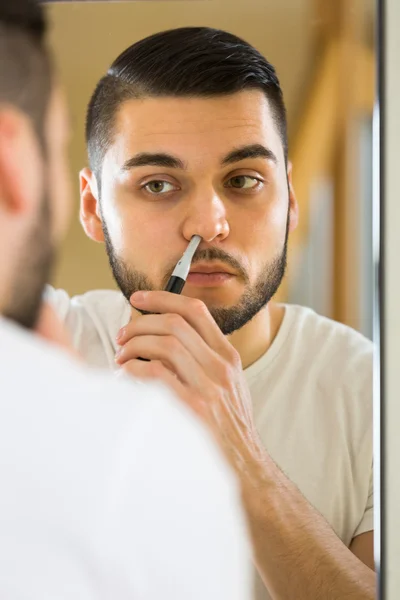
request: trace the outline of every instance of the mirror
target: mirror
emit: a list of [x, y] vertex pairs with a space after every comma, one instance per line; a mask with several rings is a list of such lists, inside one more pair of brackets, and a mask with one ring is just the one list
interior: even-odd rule
[[[79, 170], [87, 165], [84, 135], [86, 107], [96, 84], [116, 57], [134, 42], [159, 31], [186, 26], [207, 26], [226, 30], [250, 42], [276, 67], [286, 103], [289, 132], [289, 157], [293, 165], [293, 183], [299, 207], [300, 223], [290, 234], [288, 269], [276, 296], [278, 302], [308, 307], [317, 313], [352, 328], [372, 341], [374, 316], [374, 260], [372, 238], [372, 182], [373, 114], [375, 98], [375, 8], [373, 0], [327, 3], [322, 0], [281, 0], [271, 3], [260, 0], [238, 1], [156, 0], [137, 2], [48, 2], [47, 9], [53, 25], [51, 44], [67, 96], [72, 120], [71, 168], [77, 183]], [[89, 290], [116, 289], [104, 248], [86, 237], [78, 220], [79, 188], [76, 182], [76, 215], [62, 250], [53, 281], [54, 287], [66, 290], [70, 296], [83, 294]], [[318, 472], [299, 475], [300, 466], [294, 462], [296, 432], [281, 423], [281, 445], [270, 440], [271, 453], [285, 472], [313, 503], [317, 478], [324, 482], [328, 471], [333, 479], [327, 448], [322, 452]], [[353, 537], [371, 530], [362, 514], [348, 516], [339, 501], [325, 497], [316, 507], [327, 519], [346, 545], [350, 545]], [[353, 395], [372, 396], [372, 381], [364, 383], [357, 368], [351, 376], [353, 391], [343, 393], [349, 402]], [[364, 477], [360, 497], [372, 522], [372, 489]], [[315, 389], [321, 389], [321, 378], [315, 372], [314, 364], [299, 368], [298, 378], [315, 377]], [[307, 451], [315, 461], [317, 439], [327, 446], [317, 424]], [[334, 398], [338, 379], [325, 380], [321, 399]], [[363, 451], [370, 470], [372, 459], [372, 430]], [[319, 417], [336, 424], [337, 412], [329, 413], [328, 405]], [[114, 346], [107, 341], [109, 354], [103, 366], [113, 363]], [[250, 361], [251, 380], [256, 388], [260, 380]], [[261, 582], [257, 581], [257, 599], [267, 598]], [[305, 409], [298, 416], [309, 423], [315, 418]], [[333, 435], [334, 427], [330, 432], [339, 452], [343, 440]], [[340, 480], [345, 498], [349, 481]], [[286, 395], [282, 389], [278, 396], [282, 403]], [[345, 521], [353, 523], [345, 534]], [[287, 337], [295, 330], [287, 325]], [[283, 379], [288, 375], [283, 371], [278, 375]], [[262, 409], [254, 418], [261, 420]], [[114, 323], [111, 329], [115, 334], [118, 328]], [[302, 354], [308, 354], [308, 342]], [[305, 455], [300, 460], [307, 465]]]
[[[246, 39], [260, 50], [276, 68], [283, 89], [288, 117], [290, 157], [293, 163], [293, 178], [300, 208], [300, 223], [290, 240], [291, 248], [288, 276], [279, 293], [280, 299], [310, 306], [320, 313], [349, 325], [372, 339], [372, 253], [371, 249], [372, 163], [372, 115], [374, 99], [374, 2], [351, 2], [351, 8], [339, 8], [340, 2], [328, 10], [325, 3], [312, 0], [287, 0], [266, 5], [262, 0], [234, 3], [212, 2], [192, 0], [171, 2], [163, 0], [136, 2], [63, 2], [46, 4], [53, 26], [51, 43], [68, 97], [74, 132], [71, 147], [72, 172], [76, 182], [78, 172], [87, 161], [84, 139], [85, 108], [96, 84], [114, 58], [134, 41], [158, 31], [186, 25], [205, 25], [228, 30]], [[54, 286], [66, 289], [71, 295], [83, 293], [88, 289], [115, 287], [103, 249], [87, 239], [76, 218], [65, 243], [54, 279]], [[76, 184], [76, 207], [80, 200]]]

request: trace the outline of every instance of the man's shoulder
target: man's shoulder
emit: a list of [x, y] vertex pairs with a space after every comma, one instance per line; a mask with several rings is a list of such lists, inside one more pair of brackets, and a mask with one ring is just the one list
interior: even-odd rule
[[114, 364], [114, 359], [116, 348], [115, 338], [120, 328], [129, 321], [130, 313], [130, 308], [129, 304], [120, 291], [112, 290], [97, 290], [89, 291], [83, 294], [70, 297], [66, 291], [46, 286], [45, 299], [50, 302], [69, 332], [74, 346], [90, 365], [101, 367], [109, 367]]
[[[22, 390], [28, 386], [36, 397], [38, 403], [47, 398], [54, 404], [54, 396], [58, 398], [56, 405], [65, 402], [65, 409], [80, 404], [83, 410], [87, 404], [100, 410], [102, 405], [109, 406], [110, 412], [117, 410], [119, 405], [126, 404], [126, 408], [130, 408], [130, 401], [124, 399], [128, 390], [133, 397], [137, 394], [134, 410], [140, 408], [140, 398], [146, 395], [148, 389], [152, 390], [152, 386], [142, 386], [132, 378], [128, 385], [123, 378], [102, 369], [90, 368], [68, 353], [62, 348], [53, 344], [31, 332], [27, 331], [7, 320], [0, 320], [1, 337], [0, 342], [0, 367], [2, 371], [2, 382], [6, 389], [8, 380], [14, 380], [13, 390], [16, 398], [23, 401], [26, 396], [18, 394], [18, 389]], [[116, 389], [120, 391], [118, 398], [112, 405], [109, 400], [109, 393]], [[22, 371], [24, 376], [16, 376]]]
[[82, 294], [71, 296], [64, 289], [57, 289], [48, 285], [45, 291], [45, 297], [55, 308], [61, 318], [65, 319], [69, 313], [80, 312], [84, 311], [90, 315], [97, 314], [104, 316], [110, 315], [110, 310], [114, 312], [119, 311], [121, 312], [129, 308], [128, 303], [120, 291], [108, 289], [91, 290]]
[[[122, 373], [118, 375], [105, 370], [88, 367], [52, 344], [4, 320], [0, 320], [0, 377], [3, 387], [1, 397], [2, 425], [6, 427], [7, 418], [18, 420], [23, 413], [32, 431], [42, 428], [42, 444], [46, 444], [47, 432], [51, 433], [49, 440], [54, 438], [54, 430], [59, 428], [58, 444], [73, 437], [75, 448], [86, 452], [88, 438], [94, 451], [115, 449], [119, 453], [124, 439], [129, 445], [153, 448], [156, 454], [168, 447], [172, 453], [175, 446], [178, 455], [184, 446], [198, 457], [199, 465], [206, 462], [210, 465], [215, 461], [214, 448], [210, 435], [189, 408], [179, 402], [168, 388], [159, 382], [144, 382]], [[220, 469], [225, 470], [225, 463], [220, 459]], [[173, 462], [170, 470], [174, 470]]]
[[284, 324], [290, 341], [301, 344], [306, 352], [321, 354], [335, 354], [336, 358], [347, 360], [358, 357], [372, 358], [374, 345], [371, 340], [358, 331], [344, 324], [322, 315], [307, 307], [296, 305], [286, 305], [286, 314]]
[[297, 387], [301, 380], [307, 388], [317, 387], [318, 389], [331, 390], [347, 389], [354, 393], [358, 391], [363, 394], [372, 387], [374, 344], [359, 332], [343, 324], [318, 314], [310, 308], [289, 304], [284, 306], [285, 314], [279, 330], [271, 346], [264, 356], [247, 370], [247, 375], [250, 381], [265, 379], [270, 381], [286, 382], [285, 385]]
[[367, 399], [372, 397], [372, 387], [374, 344], [362, 334], [350, 327], [321, 315], [308, 308], [290, 305], [286, 307], [287, 312], [286, 331], [287, 336], [282, 355], [282, 365], [287, 360], [288, 371], [292, 374], [294, 382], [304, 381], [306, 385], [321, 392], [326, 396], [333, 394], [337, 397], [341, 395], [345, 398], [359, 398], [361, 403], [369, 406]]

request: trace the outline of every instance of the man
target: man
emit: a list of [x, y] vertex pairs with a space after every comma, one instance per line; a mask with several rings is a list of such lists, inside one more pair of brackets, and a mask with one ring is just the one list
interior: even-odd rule
[[[284, 275], [288, 235], [297, 224], [297, 207], [287, 155], [286, 117], [281, 89], [274, 69], [253, 47], [229, 33], [206, 28], [183, 28], [157, 34], [136, 43], [119, 56], [98, 84], [88, 107], [86, 131], [90, 165], [81, 172], [81, 222], [89, 238], [105, 243], [113, 273], [121, 292], [95, 291], [70, 300], [64, 291], [47, 291], [72, 334], [76, 348], [94, 365], [122, 369], [137, 377], [161, 379], [179, 393], [202, 392], [196, 408], [213, 432], [219, 432], [221, 443], [239, 477], [251, 528], [258, 579], [256, 597], [284, 600], [355, 599], [374, 598], [372, 452], [372, 345], [358, 333], [301, 307], [276, 305], [271, 301]], [[189, 240], [196, 234], [203, 237], [181, 296], [161, 291]]]
[[[233, 476], [196, 417], [161, 385], [116, 381], [112, 374], [91, 372], [45, 337], [63, 346], [68, 343], [65, 333], [49, 307], [39, 308], [53, 255], [53, 247], [63, 231], [70, 201], [66, 157], [66, 116], [61, 93], [56, 83], [44, 42], [45, 24], [40, 6], [28, 0], [0, 0], [0, 294], [0, 480], [0, 597], [6, 599], [130, 599], [248, 599], [250, 588], [250, 563], [245, 524]], [[40, 331], [41, 339], [31, 331], [35, 327]]]

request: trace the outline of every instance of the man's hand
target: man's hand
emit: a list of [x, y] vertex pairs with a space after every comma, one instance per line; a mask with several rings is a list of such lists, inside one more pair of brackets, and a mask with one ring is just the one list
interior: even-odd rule
[[[202, 301], [161, 291], [135, 293], [131, 299], [132, 306], [157, 314], [143, 315], [131, 320], [121, 331], [117, 340], [121, 348], [115, 360], [125, 370], [140, 378], [156, 378], [162, 380], [174, 389], [178, 396], [190, 405], [205, 421], [218, 439], [230, 462], [240, 476], [247, 471], [252, 456], [256, 457], [261, 451], [261, 444], [253, 422], [250, 393], [244, 378], [240, 356], [222, 333]], [[150, 362], [142, 361], [138, 357], [150, 359]]]

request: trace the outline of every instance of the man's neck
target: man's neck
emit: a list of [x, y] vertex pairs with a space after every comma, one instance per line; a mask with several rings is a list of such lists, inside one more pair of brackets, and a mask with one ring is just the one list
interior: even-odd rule
[[244, 370], [258, 360], [269, 349], [279, 330], [283, 319], [285, 310], [283, 306], [271, 302], [263, 309], [249, 322], [245, 326], [231, 334], [228, 338], [230, 342], [240, 355], [242, 364]]

